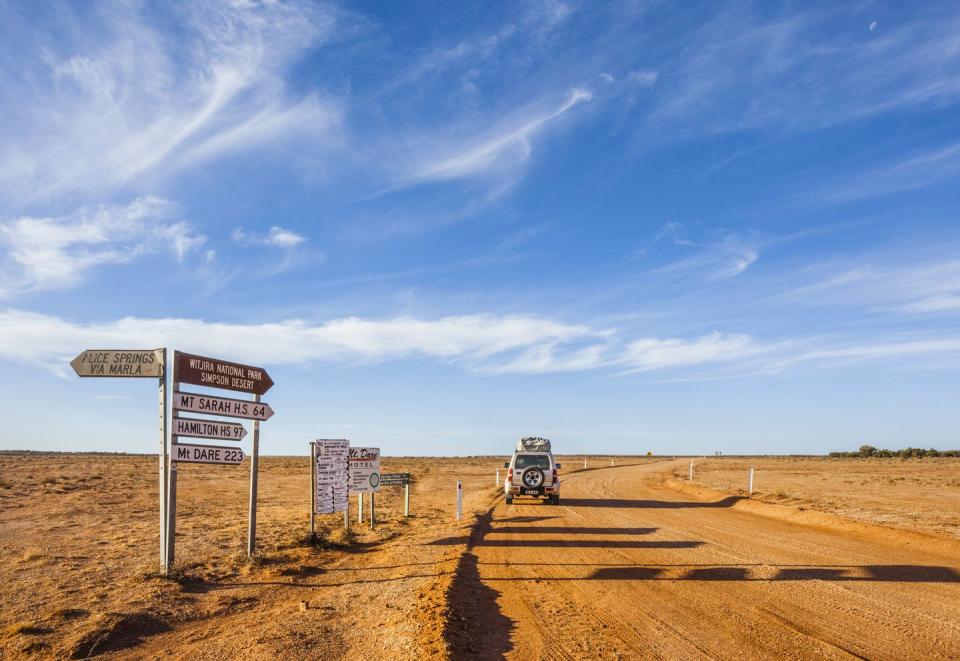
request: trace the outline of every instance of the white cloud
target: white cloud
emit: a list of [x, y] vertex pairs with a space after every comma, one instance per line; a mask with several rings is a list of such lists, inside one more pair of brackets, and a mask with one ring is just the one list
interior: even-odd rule
[[771, 349], [757, 345], [748, 335], [728, 335], [715, 332], [692, 340], [647, 338], [630, 342], [619, 362], [633, 371], [646, 371], [670, 368], [693, 366], [722, 362], [739, 362], [748, 357], [754, 357]]
[[[284, 80], [288, 68], [312, 47], [330, 38], [337, 19], [332, 9], [309, 2], [198, 2], [163, 6], [171, 13], [166, 25], [176, 25], [176, 35], [165, 34], [148, 8], [135, 3], [101, 2], [87, 12], [51, 12], [39, 29], [29, 18], [9, 14], [6, 34], [24, 34], [22, 43], [11, 39], [6, 48], [19, 50], [17, 71], [0, 72], [0, 83], [11, 100], [0, 137], [0, 196], [17, 205], [61, 196], [95, 194], [147, 175], [169, 175], [188, 165], [229, 152], [296, 136], [302, 141], [323, 137], [339, 120], [339, 108], [314, 94], [298, 95], [289, 90]], [[56, 39], [49, 39], [43, 28], [56, 32]], [[24, 22], [18, 33], [16, 20]]]
[[540, 317], [525, 316], [469, 315], [431, 319], [401, 317], [386, 319], [339, 318], [317, 324], [296, 320], [257, 324], [219, 323], [195, 319], [127, 317], [113, 321], [82, 324], [43, 314], [7, 308], [0, 312], [0, 360], [41, 366], [61, 374], [68, 373], [67, 364], [79, 351], [91, 347], [169, 347], [265, 365], [305, 365], [317, 362], [369, 363], [411, 358], [453, 363], [482, 374], [531, 374], [608, 369], [621, 373], [677, 372], [699, 378], [776, 372], [804, 362], [833, 367], [855, 361], [889, 361], [936, 358], [940, 366], [946, 358], [960, 359], [960, 339], [953, 337], [890, 340], [867, 343], [805, 339], [762, 343], [747, 335], [715, 332], [693, 338], [621, 338], [615, 330], [563, 323]]
[[549, 112], [538, 112], [521, 118], [511, 125], [486, 137], [480, 141], [441, 148], [420, 164], [414, 172], [403, 179], [397, 187], [402, 188], [428, 181], [448, 180], [493, 173], [502, 174], [504, 170], [528, 160], [532, 150], [531, 139], [548, 124], [581, 103], [589, 101], [592, 97], [591, 92], [581, 89], [573, 89], [564, 102]]
[[231, 234], [231, 238], [236, 242], [242, 245], [263, 245], [291, 249], [305, 242], [307, 238], [292, 231], [276, 226], [272, 226], [266, 234], [252, 233], [248, 233], [242, 228], [236, 228]]
[[102, 264], [130, 262], [143, 255], [163, 250], [170, 250], [178, 260], [205, 242], [205, 237], [196, 234], [186, 222], [169, 220], [174, 213], [173, 205], [165, 200], [150, 196], [138, 198], [126, 206], [104, 205], [90, 209], [84, 209], [64, 218], [44, 218], [24, 217], [0, 222], [0, 297], [9, 297], [35, 290], [46, 290], [76, 285], [92, 269]]
[[663, 274], [689, 272], [699, 273], [710, 279], [721, 279], [733, 277], [744, 272], [760, 258], [760, 252], [756, 243], [735, 234], [706, 228], [700, 224], [689, 225], [677, 222], [666, 222], [654, 239], [658, 242], [666, 240], [684, 251], [683, 256], [663, 266], [656, 268], [652, 272]]

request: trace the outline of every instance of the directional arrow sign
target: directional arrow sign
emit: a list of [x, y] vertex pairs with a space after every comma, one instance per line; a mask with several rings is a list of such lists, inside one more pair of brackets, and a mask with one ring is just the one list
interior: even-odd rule
[[183, 436], [238, 441], [244, 438], [247, 432], [243, 426], [237, 423], [187, 418], [174, 417], [172, 434], [176, 436]]
[[163, 350], [85, 350], [69, 363], [79, 377], [160, 377], [163, 372]]
[[174, 364], [174, 381], [216, 388], [220, 388], [262, 395], [268, 391], [274, 382], [264, 369], [202, 356], [175, 351]]
[[176, 462], [191, 463], [234, 464], [240, 464], [245, 456], [241, 449], [228, 447], [185, 444], [177, 443], [172, 445], [172, 460]]
[[200, 394], [177, 391], [174, 395], [174, 410], [250, 419], [263, 421], [269, 419], [274, 413], [273, 409], [266, 403]]

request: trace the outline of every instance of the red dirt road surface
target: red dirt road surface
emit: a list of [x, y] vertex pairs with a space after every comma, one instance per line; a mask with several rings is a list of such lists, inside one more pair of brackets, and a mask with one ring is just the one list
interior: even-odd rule
[[663, 486], [665, 463], [649, 464], [586, 470], [565, 477], [560, 507], [519, 499], [510, 507], [501, 500], [475, 527], [451, 592], [454, 601], [451, 634], [454, 658], [567, 659], [600, 658], [789, 658], [960, 659], [960, 546], [956, 542], [848, 522], [813, 512], [802, 522], [762, 510], [771, 506], [741, 501], [737, 496], [704, 500]]

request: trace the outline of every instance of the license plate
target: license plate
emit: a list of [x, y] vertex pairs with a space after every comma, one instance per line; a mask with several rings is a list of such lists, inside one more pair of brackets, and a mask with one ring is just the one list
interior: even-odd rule
[[535, 494], [539, 493], [539, 489], [524, 489], [523, 488], [522, 493], [527, 494]]

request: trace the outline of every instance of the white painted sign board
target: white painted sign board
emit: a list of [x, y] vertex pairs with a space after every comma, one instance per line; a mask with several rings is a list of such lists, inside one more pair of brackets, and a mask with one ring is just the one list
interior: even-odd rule
[[348, 504], [348, 469], [349, 441], [342, 439], [318, 439], [313, 446], [315, 454], [315, 473], [313, 477], [315, 484], [315, 501], [313, 505], [316, 514], [327, 514], [346, 511]]
[[350, 447], [349, 452], [349, 481], [350, 493], [374, 493], [379, 490], [380, 480], [380, 449], [369, 447]]
[[203, 394], [177, 391], [174, 394], [174, 410], [213, 415], [241, 418], [264, 421], [270, 418], [275, 413], [267, 403]]
[[221, 421], [174, 417], [172, 434], [176, 436], [182, 436], [223, 440], [239, 441], [245, 437], [247, 433], [245, 429], [241, 424]]
[[238, 465], [243, 462], [244, 452], [239, 448], [185, 444], [174, 443], [172, 447], [172, 461], [183, 463], [229, 464]]

